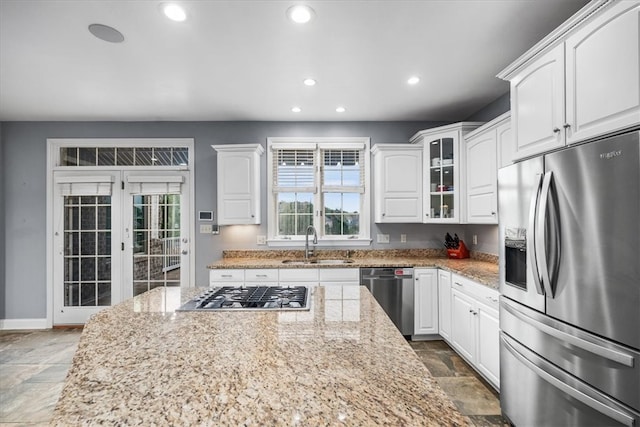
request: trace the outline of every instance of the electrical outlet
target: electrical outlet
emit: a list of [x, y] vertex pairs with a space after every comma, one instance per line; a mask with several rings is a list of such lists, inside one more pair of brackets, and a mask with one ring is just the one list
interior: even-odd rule
[[389, 243], [389, 235], [387, 234], [377, 234], [377, 243]]
[[266, 243], [266, 236], [264, 235], [258, 235], [257, 238], [257, 245], [265, 245]]
[[474, 234], [472, 238], [472, 241], [473, 245], [477, 245], [478, 243], [477, 235]]
[[407, 241], [407, 239], [406, 234], [400, 234], [400, 239], [401, 243], [406, 243]]
[[211, 234], [213, 230], [212, 228], [212, 224], [200, 224], [200, 233], [203, 234]]

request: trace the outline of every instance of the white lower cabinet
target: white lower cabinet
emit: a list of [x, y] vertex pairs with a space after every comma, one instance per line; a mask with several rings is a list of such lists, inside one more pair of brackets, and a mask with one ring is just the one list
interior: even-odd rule
[[414, 268], [415, 285], [414, 290], [414, 335], [429, 335], [438, 334], [438, 269], [434, 268]]
[[319, 269], [319, 283], [321, 286], [344, 285], [348, 285], [359, 286], [359, 268], [332, 268], [328, 269]]
[[278, 286], [279, 282], [279, 269], [245, 269], [245, 286]]
[[235, 286], [239, 286], [243, 284], [245, 279], [245, 273], [244, 269], [211, 269], [209, 275], [209, 287]]
[[452, 274], [451, 304], [452, 310], [451, 337], [449, 341], [457, 352], [463, 357], [495, 387], [499, 390], [499, 331], [498, 292], [456, 274]]
[[451, 272], [443, 270], [438, 270], [438, 319], [439, 335], [447, 341], [451, 341], [451, 326], [452, 318], [451, 295]]

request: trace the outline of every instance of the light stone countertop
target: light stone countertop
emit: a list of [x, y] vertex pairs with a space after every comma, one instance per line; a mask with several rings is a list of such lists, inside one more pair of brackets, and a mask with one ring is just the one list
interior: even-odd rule
[[283, 312], [173, 312], [185, 301], [199, 293], [203, 289], [158, 288], [100, 312], [92, 317], [86, 325], [54, 414], [52, 425], [196, 425], [200, 426], [239, 425], [253, 426], [298, 425], [391, 425], [395, 426], [470, 425], [469, 419], [461, 415], [366, 288], [354, 286], [312, 287], [312, 305], [309, 311]]
[[399, 250], [355, 251], [347, 258], [344, 251], [318, 251], [318, 259], [325, 259], [335, 258], [340, 259], [350, 259], [353, 263], [332, 265], [322, 264], [291, 265], [282, 263], [287, 259], [302, 259], [302, 251], [270, 251], [247, 250], [243, 251], [227, 251], [222, 259], [207, 266], [210, 269], [225, 269], [236, 268], [240, 269], [271, 268], [344, 268], [377, 267], [414, 267], [439, 268], [462, 275], [479, 283], [497, 290], [499, 286], [499, 277], [497, 257], [489, 255], [486, 259], [478, 259], [470, 258], [464, 259], [450, 259], [444, 256], [441, 250]]

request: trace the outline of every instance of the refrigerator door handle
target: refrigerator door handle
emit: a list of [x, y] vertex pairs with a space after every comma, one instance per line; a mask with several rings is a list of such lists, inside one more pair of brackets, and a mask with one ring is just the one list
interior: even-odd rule
[[516, 308], [502, 301], [501, 306], [512, 315], [520, 320], [553, 337], [589, 352], [597, 355], [612, 361], [633, 368], [635, 359], [632, 355], [619, 351], [607, 348], [562, 331], [535, 319], [521, 312]]
[[538, 210], [537, 221], [535, 232], [536, 250], [536, 257], [539, 263], [538, 267], [541, 274], [542, 282], [546, 295], [553, 298], [554, 294], [549, 271], [549, 264], [547, 259], [546, 238], [546, 228], [549, 197], [551, 182], [553, 174], [550, 170], [544, 174]]
[[536, 214], [542, 181], [543, 174], [536, 174], [536, 184], [531, 199], [529, 213], [529, 222], [527, 230], [527, 241], [532, 243], [532, 250], [527, 250], [528, 263], [532, 266], [533, 277], [536, 290], [539, 295], [544, 295], [544, 290], [542, 286], [542, 283], [536, 257], [536, 241], [535, 236]]
[[501, 338], [504, 348], [509, 352], [524, 365], [545, 381], [568, 395], [606, 416], [620, 423], [629, 427], [633, 427], [635, 423], [635, 419], [626, 413], [611, 407], [604, 403], [588, 395], [577, 389], [566, 384], [563, 378], [559, 378], [549, 373], [532, 362], [514, 348], [509, 342], [509, 338], [503, 335]]

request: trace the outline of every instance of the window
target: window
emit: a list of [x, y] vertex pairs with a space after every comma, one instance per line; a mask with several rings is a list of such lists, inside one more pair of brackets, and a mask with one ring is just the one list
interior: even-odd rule
[[273, 246], [282, 245], [292, 245], [292, 242], [304, 240], [307, 228], [311, 225], [315, 228], [322, 243], [328, 245], [370, 243], [369, 238], [369, 138], [324, 138], [308, 139], [286, 138], [268, 138], [268, 162], [269, 166], [268, 203], [269, 244]]

